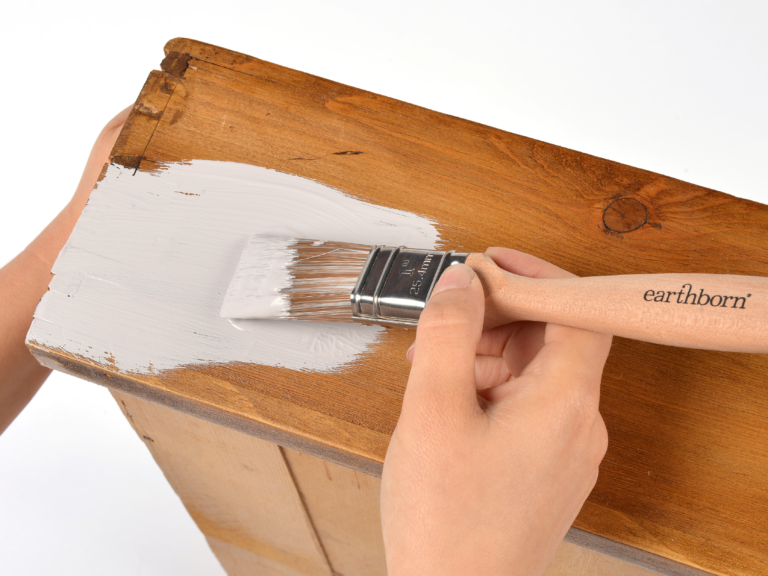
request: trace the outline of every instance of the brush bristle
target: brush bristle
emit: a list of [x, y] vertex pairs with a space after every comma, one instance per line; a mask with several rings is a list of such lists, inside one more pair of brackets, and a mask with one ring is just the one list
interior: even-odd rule
[[372, 247], [360, 244], [302, 239], [253, 236], [243, 254], [222, 306], [221, 316], [227, 318], [284, 319], [331, 321], [348, 321], [352, 318], [350, 296]]

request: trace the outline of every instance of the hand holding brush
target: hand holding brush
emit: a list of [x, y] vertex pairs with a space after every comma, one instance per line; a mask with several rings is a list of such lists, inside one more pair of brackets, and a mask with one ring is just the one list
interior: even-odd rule
[[556, 278], [530, 278], [505, 271], [494, 262], [494, 248], [483, 254], [410, 249], [257, 235], [251, 238], [230, 285], [220, 315], [229, 318], [281, 318], [297, 320], [355, 321], [415, 326], [441, 275], [452, 265], [464, 263], [475, 271], [485, 291], [485, 329], [519, 320], [550, 322], [660, 344], [715, 350], [766, 353], [768, 349], [768, 278], [746, 276], [703, 274], [661, 274]]
[[[382, 477], [381, 510], [388, 574], [392, 575], [541, 574], [593, 488], [608, 440], [599, 407], [601, 373], [610, 347], [610, 336], [554, 324], [520, 321], [483, 331], [484, 293], [478, 278], [466, 265], [453, 266], [440, 279], [420, 319], [414, 346], [409, 353], [412, 365], [400, 416], [386, 455]], [[541, 279], [566, 279], [572, 275], [536, 258], [513, 250], [493, 249], [488, 253], [501, 267], [520, 275], [534, 275]]]

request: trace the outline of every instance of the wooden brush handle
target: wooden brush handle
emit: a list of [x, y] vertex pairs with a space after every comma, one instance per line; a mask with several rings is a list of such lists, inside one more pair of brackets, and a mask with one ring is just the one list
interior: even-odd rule
[[534, 279], [507, 273], [480, 254], [471, 254], [467, 261], [480, 278], [486, 293], [486, 329], [517, 320], [550, 322], [654, 343], [693, 348], [741, 352], [768, 353], [768, 278], [730, 275], [690, 274], [655, 274], [553, 279]]

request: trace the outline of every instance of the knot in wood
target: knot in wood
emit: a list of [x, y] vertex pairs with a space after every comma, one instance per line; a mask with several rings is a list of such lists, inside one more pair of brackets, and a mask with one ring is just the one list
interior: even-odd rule
[[627, 233], [639, 229], [647, 222], [648, 216], [648, 210], [642, 202], [632, 198], [619, 198], [610, 203], [603, 213], [603, 221], [606, 228], [619, 233]]

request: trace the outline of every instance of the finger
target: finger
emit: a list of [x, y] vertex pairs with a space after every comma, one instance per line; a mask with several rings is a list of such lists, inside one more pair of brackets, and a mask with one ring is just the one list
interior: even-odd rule
[[556, 381], [558, 376], [573, 385], [579, 385], [594, 388], [593, 392], [599, 391], [599, 386], [603, 369], [609, 353], [613, 336], [570, 327], [549, 324], [546, 330], [544, 347], [525, 369], [524, 373], [547, 375], [546, 381]]
[[554, 328], [562, 329], [563, 337], [548, 341], [532, 361], [525, 367], [520, 376], [483, 391], [483, 397], [498, 411], [516, 410], [522, 395], [537, 404], [550, 407], [554, 411], [558, 405], [569, 413], [575, 411], [581, 413], [599, 410], [602, 373], [610, 348], [612, 336], [582, 330], [548, 324], [547, 333]]
[[499, 356], [493, 356], [477, 355], [475, 361], [475, 368], [476, 390], [480, 391], [500, 385], [510, 380], [513, 376], [504, 359]]
[[[513, 371], [517, 376], [524, 366], [533, 358], [544, 343], [544, 323], [521, 321], [500, 326], [483, 332], [476, 351], [478, 355], [502, 357], [507, 357], [510, 362], [510, 366], [519, 366], [519, 370]], [[412, 364], [415, 351], [415, 340], [406, 351], [406, 357]]]
[[491, 247], [486, 250], [485, 254], [491, 258], [498, 266], [509, 272], [519, 275], [534, 278], [565, 278], [574, 277], [574, 275], [546, 261], [526, 253], [512, 249], [496, 247]]
[[511, 374], [516, 377], [521, 375], [524, 369], [539, 352], [544, 345], [546, 324], [539, 322], [516, 322], [489, 330], [483, 333], [478, 349], [476, 354], [503, 357], [506, 364]]
[[525, 322], [514, 322], [483, 331], [477, 350], [477, 354], [481, 355], [496, 356], [501, 357], [505, 349], [510, 338], [515, 338], [518, 333], [524, 328]]
[[418, 353], [413, 354], [413, 363], [405, 395], [403, 409], [408, 405], [419, 406], [438, 414], [479, 408], [476, 392], [475, 369], [475, 354], [481, 334], [484, 315], [484, 293], [479, 280], [468, 266], [461, 264], [451, 266], [443, 273], [419, 319], [416, 336], [415, 349]]
[[[510, 379], [513, 375], [507, 366], [505, 359], [500, 356], [494, 356], [478, 355], [475, 359], [475, 374], [476, 390], [479, 391], [502, 384]], [[413, 345], [406, 354], [406, 358], [412, 363], [415, 349]]]
[[[546, 374], [538, 388], [542, 394], [555, 394], [564, 387], [578, 394], [586, 394], [585, 398], [595, 402], [599, 399], [599, 389], [602, 372], [611, 344], [611, 336], [555, 324], [547, 324], [543, 334], [543, 346], [532, 356], [520, 375], [533, 374]], [[552, 264], [534, 256], [516, 250], [501, 248], [490, 248], [485, 252], [498, 266], [512, 273], [537, 278], [568, 278], [574, 275]], [[513, 388], [509, 386], [504, 386], [494, 392], [497, 400]], [[523, 342], [523, 338], [517, 337], [517, 342]]]

